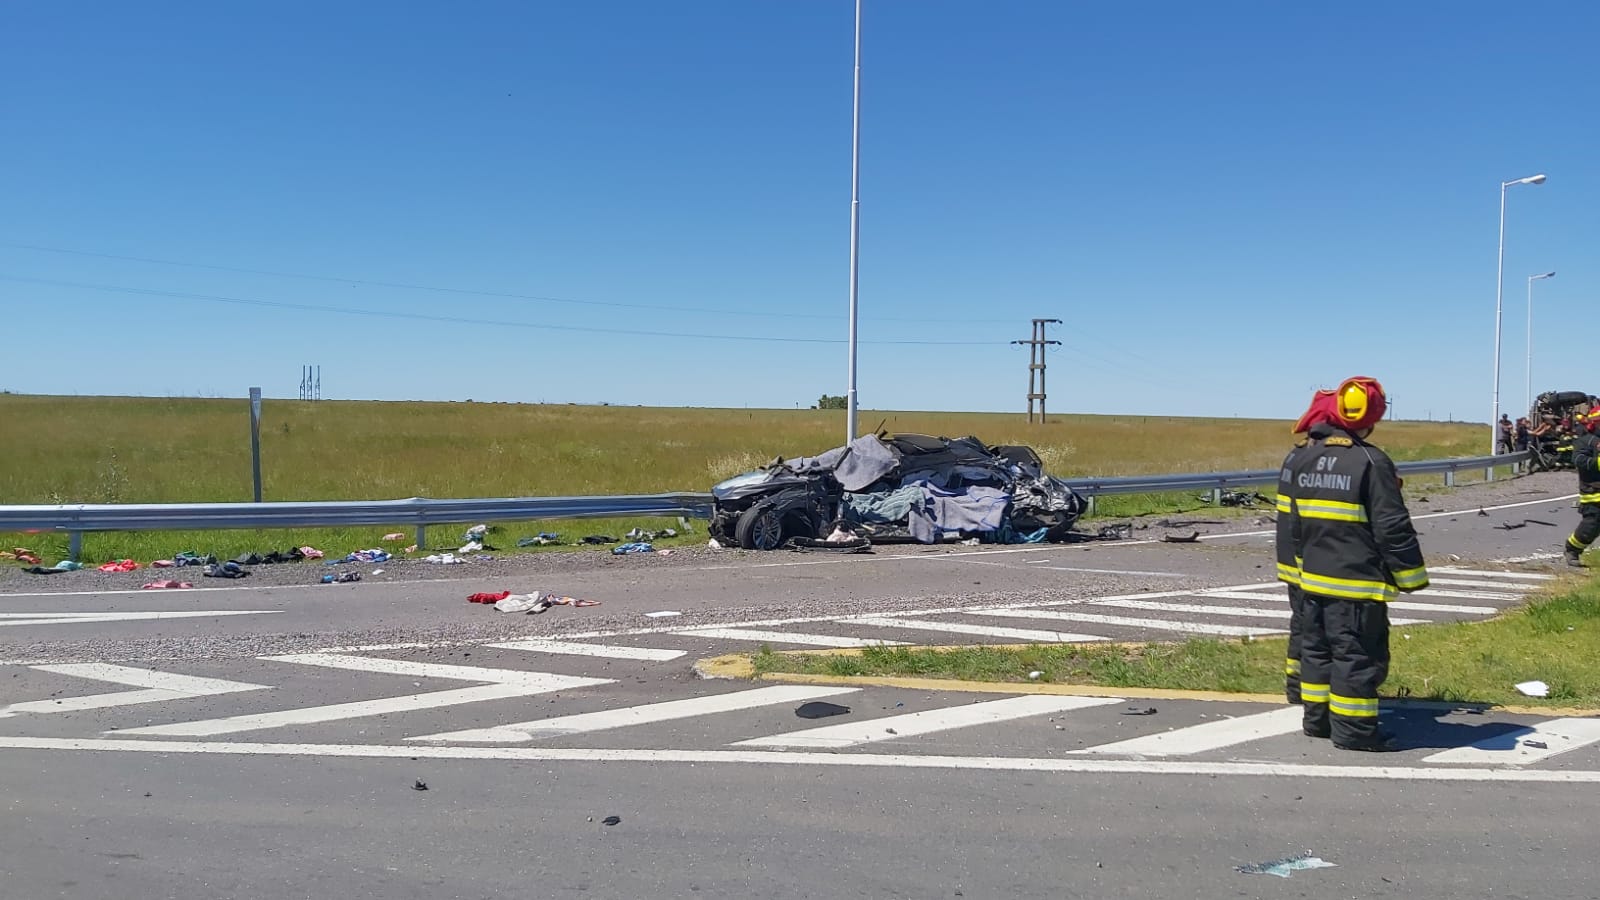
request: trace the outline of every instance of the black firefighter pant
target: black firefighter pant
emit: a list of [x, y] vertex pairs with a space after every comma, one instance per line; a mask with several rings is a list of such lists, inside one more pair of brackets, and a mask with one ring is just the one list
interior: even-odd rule
[[1304, 731], [1314, 735], [1329, 735], [1337, 746], [1355, 746], [1378, 740], [1378, 690], [1386, 678], [1390, 662], [1388, 609], [1383, 602], [1332, 598], [1306, 593], [1302, 599], [1301, 680]]
[[1288, 584], [1288, 593], [1291, 612], [1285, 670], [1285, 697], [1290, 704], [1301, 704], [1301, 653], [1302, 647], [1304, 594], [1298, 585]]
[[1581, 503], [1579, 507], [1581, 519], [1579, 524], [1568, 540], [1568, 547], [1581, 552], [1595, 542], [1600, 536], [1600, 503]]

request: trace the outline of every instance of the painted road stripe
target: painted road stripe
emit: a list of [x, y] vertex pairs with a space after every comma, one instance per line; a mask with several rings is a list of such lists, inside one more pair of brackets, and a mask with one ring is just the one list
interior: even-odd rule
[[1424, 598], [1436, 597], [1460, 599], [1490, 600], [1510, 603], [1524, 599], [1524, 595], [1516, 593], [1443, 589], [1426, 588], [1420, 591], [1413, 592], [1408, 596]]
[[888, 768], [1107, 775], [1120, 774], [1196, 776], [1255, 776], [1301, 780], [1309, 778], [1414, 782], [1470, 782], [1600, 784], [1600, 771], [1561, 771], [1497, 767], [1468, 768], [1350, 764], [1309, 764], [1079, 758], [971, 757], [912, 754], [793, 752], [762, 750], [678, 750], [462, 746], [384, 745], [0, 737], [0, 750], [119, 752], [203, 755], [505, 761], [587, 764], [599, 763], [780, 765], [855, 768]]
[[1525, 592], [1536, 589], [1539, 585], [1533, 584], [1523, 584], [1477, 579], [1442, 578], [1430, 576], [1430, 584], [1451, 587], [1474, 587], [1494, 589], [1500, 591]]
[[841, 749], [862, 744], [989, 724], [1056, 712], [1123, 703], [1121, 698], [1028, 695], [811, 729], [737, 742], [731, 746], [764, 747], [790, 747], [806, 749]]
[[[1560, 718], [1501, 733], [1468, 746], [1451, 749], [1426, 757], [1422, 762], [1487, 765], [1526, 765], [1590, 745], [1600, 740], [1600, 720], [1592, 718]], [[1530, 746], [1530, 740], [1545, 746]]]
[[541, 673], [499, 668], [429, 663], [373, 657], [326, 653], [312, 653], [261, 657], [263, 661], [280, 662], [417, 678], [432, 678], [531, 686], [544, 690], [553, 676]]
[[[1023, 561], [1030, 569], [1079, 573], [1125, 575], [1176, 578], [1191, 578], [1190, 574], [1168, 571], [1134, 570], [1046, 565], [1055, 561], [1049, 558], [1040, 558]], [[972, 553], [960, 553], [947, 555], [925, 557], [930, 559], [964, 563], [970, 565], [1010, 568], [1017, 568], [1010, 563], [971, 559]]]
[[1303, 711], [1299, 705], [1265, 712], [1211, 722], [1068, 752], [1075, 754], [1125, 754], [1147, 756], [1185, 756], [1271, 737], [1298, 732], [1302, 729]]
[[[1502, 612], [1498, 607], [1400, 601], [1391, 601], [1385, 604], [1390, 610], [1398, 610], [1466, 614], [1492, 614]], [[1289, 598], [1286, 594], [1276, 596], [1235, 592], [1207, 592], [1202, 596], [1232, 599], [1257, 600], [1287, 603]]]
[[34, 666], [39, 671], [119, 684], [145, 689], [18, 703], [0, 708], [0, 717], [24, 713], [44, 714], [87, 710], [255, 690], [270, 689], [264, 685], [159, 672], [146, 669], [96, 663]]
[[[1112, 600], [1087, 605], [1107, 606], [1150, 611], [1280, 619], [1288, 619], [1292, 616], [1290, 610], [1281, 608], [1262, 609], [1256, 608], [1215, 606], [1202, 604], [1167, 603], [1154, 601], [1126, 600]], [[1401, 618], [1390, 618], [1390, 624], [1397, 625], [1422, 624], [1429, 620]]]
[[0, 627], [48, 625], [68, 625], [123, 621], [140, 621], [269, 614], [283, 612], [279, 610], [221, 610], [217, 611], [167, 611], [68, 613], [48, 612], [0, 613]]
[[[1520, 580], [1545, 581], [1552, 580], [1555, 576], [1547, 574], [1483, 570], [1449, 567], [1441, 567], [1430, 570], [1433, 572], [1454, 575], [1463, 575], [1505, 579]], [[1557, 558], [1561, 554], [1553, 554], [1548, 558]]]
[[980, 615], [1013, 618], [1056, 620], [1137, 628], [1147, 628], [1188, 633], [1228, 636], [1263, 636], [1283, 633], [1284, 629], [1277, 629], [1243, 626], [1104, 615], [1051, 610], [998, 610], [981, 613]]
[[803, 701], [858, 692], [859, 688], [785, 685], [559, 717], [485, 728], [443, 733], [407, 738], [411, 741], [428, 742], [477, 742], [512, 743], [584, 733]]
[[745, 641], [795, 644], [841, 648], [850, 648], [891, 645], [904, 646], [904, 642], [875, 639], [797, 633], [739, 628], [703, 628], [673, 632], [676, 636], [701, 637]]
[[1004, 638], [1039, 643], [1069, 643], [1103, 641], [1104, 637], [1074, 633], [976, 625], [939, 621], [912, 620], [882, 616], [861, 616], [840, 620], [841, 624], [855, 624], [895, 629], [926, 630], [986, 637]]
[[684, 656], [687, 651], [641, 647], [614, 646], [544, 639], [527, 639], [512, 642], [488, 644], [494, 648], [543, 653], [600, 657], [618, 659], [652, 661], [669, 661]]

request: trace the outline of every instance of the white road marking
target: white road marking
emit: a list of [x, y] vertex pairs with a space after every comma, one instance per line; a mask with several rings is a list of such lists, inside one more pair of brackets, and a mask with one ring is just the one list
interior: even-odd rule
[[526, 696], [574, 688], [614, 683], [612, 679], [589, 678], [492, 668], [460, 666], [333, 654], [297, 654], [261, 658], [265, 660], [402, 676], [492, 682], [485, 685], [377, 699], [129, 729], [120, 734], [200, 737], [287, 726], [312, 724], [437, 708], [461, 704]]
[[1303, 711], [1298, 705], [1244, 716], [1205, 723], [1069, 752], [1075, 754], [1125, 754], [1147, 756], [1181, 756], [1199, 753], [1270, 737], [1297, 732], [1302, 728]]
[[[1125, 575], [1177, 578], [1193, 577], [1185, 572], [1134, 570], [1045, 565], [1053, 561], [1049, 559], [1032, 559], [1024, 562], [1030, 569], [1079, 573]], [[965, 558], [975, 554], [963, 553], [949, 555], [928, 557], [934, 559], [955, 562], [962, 562], [972, 565], [996, 567], [1015, 569], [1016, 567], [1004, 562], [981, 561]]]
[[464, 746], [382, 745], [0, 737], [0, 750], [123, 752], [163, 754], [290, 756], [383, 759], [422, 759], [594, 763], [800, 765], [853, 768], [892, 768], [1109, 775], [1251, 776], [1296, 779], [1314, 778], [1393, 781], [1600, 784], [1600, 771], [1561, 771], [1509, 768], [1466, 768], [1340, 764], [1335, 765], [1177, 760], [1141, 760], [1078, 758], [970, 757], [906, 754], [709, 750], [675, 750]]
[[[1578, 749], [1600, 741], [1600, 720], [1592, 718], [1559, 718], [1501, 733], [1468, 746], [1451, 749], [1424, 758], [1423, 762], [1438, 763], [1489, 765], [1525, 765]], [[1527, 741], [1535, 741], [1545, 746], [1531, 746]]]
[[198, 677], [99, 663], [35, 666], [41, 671], [98, 681], [108, 682], [145, 689], [16, 703], [0, 708], [0, 718], [23, 713], [44, 714], [87, 710], [255, 690], [270, 689], [265, 685]]
[[1430, 576], [1430, 584], [1451, 587], [1470, 587], [1489, 588], [1501, 591], [1519, 591], [1526, 592], [1536, 589], [1538, 585], [1527, 585], [1488, 580], [1464, 578], [1443, 578]]
[[124, 621], [149, 621], [174, 619], [253, 615], [281, 613], [281, 610], [221, 610], [217, 611], [184, 611], [94, 612], [18, 612], [0, 613], [0, 627], [15, 626], [64, 625]]
[[1498, 563], [1514, 563], [1537, 562], [1561, 558], [1564, 554], [1551, 552], [1541, 552], [1523, 556], [1497, 559], [1492, 561]]
[[1439, 589], [1429, 587], [1412, 593], [1408, 596], [1416, 598], [1430, 598], [1435, 597], [1465, 599], [1490, 600], [1510, 603], [1523, 599], [1524, 595], [1517, 593], [1482, 591]]
[[[1237, 607], [1227, 607], [1198, 604], [1169, 603], [1154, 601], [1126, 600], [1100, 601], [1093, 605], [1161, 612], [1188, 613], [1211, 615], [1280, 619], [1290, 619], [1291, 610], [1278, 608], [1268, 609]], [[1421, 624], [1429, 620], [1399, 618], [1390, 618], [1390, 624], [1397, 625]]]
[[[1448, 567], [1440, 567], [1429, 570], [1433, 572], [1452, 574], [1518, 580], [1545, 581], [1552, 580], [1554, 576], [1547, 574], [1497, 571]], [[1550, 554], [1548, 558], [1557, 558], [1562, 554]]]
[[739, 628], [708, 627], [674, 632], [677, 636], [711, 638], [744, 641], [809, 645], [825, 647], [848, 648], [875, 646], [905, 646], [905, 642], [825, 635], [795, 633], [767, 630]]
[[926, 630], [986, 637], [1006, 638], [1036, 643], [1074, 643], [1106, 640], [1100, 636], [1051, 631], [1033, 630], [936, 621], [927, 621], [881, 616], [859, 616], [841, 620], [844, 624], [855, 624], [896, 629]]
[[[1462, 614], [1491, 614], [1502, 612], [1498, 607], [1400, 601], [1390, 601], [1385, 605], [1392, 610], [1457, 613]], [[1206, 591], [1201, 596], [1235, 599], [1265, 601], [1287, 603], [1289, 599], [1286, 593], [1277, 595], [1258, 594], [1245, 592], [1215, 591]]]
[[412, 737], [406, 740], [424, 742], [477, 742], [512, 743], [598, 731], [815, 699], [858, 692], [860, 688], [784, 685], [551, 718], [484, 728]]
[[653, 661], [669, 661], [684, 656], [687, 651], [639, 647], [598, 645], [562, 640], [536, 639], [487, 644], [493, 648], [555, 654], [591, 656], [618, 659]]
[[990, 611], [976, 614], [995, 617], [1056, 620], [1137, 628], [1142, 628], [1224, 636], [1263, 636], [1283, 633], [1284, 629], [1278, 629], [1243, 626], [1117, 616], [1050, 610], [1034, 610], [1018, 609]]
[[1121, 698], [1035, 695], [1026, 695], [997, 700], [956, 706], [889, 717], [822, 727], [736, 742], [735, 747], [790, 747], [812, 749], [841, 749], [862, 744], [995, 723], [1056, 712], [1122, 703]]

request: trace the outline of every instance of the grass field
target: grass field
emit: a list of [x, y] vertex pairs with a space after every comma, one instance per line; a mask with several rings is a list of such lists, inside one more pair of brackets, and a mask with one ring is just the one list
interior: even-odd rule
[[[264, 403], [261, 435], [264, 500], [306, 500], [588, 495], [697, 490], [781, 456], [811, 455], [842, 443], [844, 414], [838, 411], [609, 407], [559, 405], [268, 400]], [[0, 504], [249, 501], [252, 493], [248, 404], [246, 400], [0, 396]], [[1026, 443], [1037, 449], [1051, 473], [1065, 477], [1272, 468], [1287, 450], [1289, 421], [1056, 415], [1048, 424], [1028, 424], [1024, 415], [862, 411], [861, 427], [954, 436], [973, 434], [989, 443]], [[307, 543], [339, 553], [369, 545], [387, 528], [298, 531], [87, 535], [85, 559], [150, 558], [192, 548], [223, 555]], [[1376, 439], [1399, 460], [1480, 454], [1482, 426], [1401, 422], [1384, 424]], [[517, 534], [557, 529], [567, 536], [663, 525], [662, 522], [521, 523], [506, 527], [512, 544]], [[1099, 512], [1114, 515], [1179, 508], [1182, 498], [1108, 498]], [[52, 536], [14, 536], [3, 540], [60, 556], [66, 539]], [[434, 529], [439, 547], [455, 540], [454, 529]]]
[[[1393, 627], [1391, 636], [1392, 666], [1383, 696], [1508, 705], [1600, 707], [1600, 668], [1593, 663], [1600, 650], [1600, 583], [1573, 579], [1521, 607], [1487, 621]], [[790, 672], [842, 676], [883, 675], [1026, 683], [1036, 670], [1039, 682], [1275, 694], [1282, 692], [1286, 638], [1243, 640], [1202, 639], [1141, 645], [1074, 644], [946, 649], [868, 648], [859, 654], [776, 654], [766, 648], [753, 656], [757, 673]], [[1515, 691], [1514, 684], [1541, 679], [1551, 687], [1547, 699], [1529, 698]]]

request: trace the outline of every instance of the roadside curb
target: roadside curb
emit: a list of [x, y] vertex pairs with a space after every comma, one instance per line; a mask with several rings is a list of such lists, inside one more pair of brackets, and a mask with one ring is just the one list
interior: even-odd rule
[[[1004, 682], [981, 682], [901, 676], [842, 676], [789, 673], [756, 674], [751, 652], [726, 654], [697, 660], [692, 667], [698, 677], [706, 679], [727, 679], [861, 687], [884, 687], [928, 691], [1105, 697], [1146, 700], [1189, 700], [1287, 706], [1284, 695], [1133, 687], [1119, 688], [1100, 685]], [[1382, 697], [1382, 706], [1392, 709], [1493, 712], [1521, 715], [1575, 717], [1600, 717], [1600, 709], [1545, 707]], [[820, 650], [777, 651], [782, 655], [795, 656], [835, 655], [859, 655], [862, 648], [828, 648]], [[974, 645], [916, 647], [903, 649], [932, 650], [967, 649]]]

